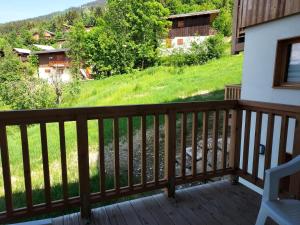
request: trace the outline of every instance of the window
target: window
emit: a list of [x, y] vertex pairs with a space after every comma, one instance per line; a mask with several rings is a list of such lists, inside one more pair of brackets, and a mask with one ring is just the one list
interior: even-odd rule
[[184, 44], [184, 40], [180, 38], [181, 39], [177, 39], [177, 45], [183, 45]]
[[295, 88], [300, 89], [300, 36], [295, 38], [281, 40], [278, 42], [277, 51], [276, 61], [275, 72], [273, 87], [284, 88]]
[[172, 48], [172, 39], [168, 38], [166, 40], [166, 47], [168, 48]]
[[45, 73], [50, 73], [52, 71], [49, 69], [45, 69]]
[[184, 28], [185, 25], [184, 20], [179, 20], [178, 23], [178, 28]]

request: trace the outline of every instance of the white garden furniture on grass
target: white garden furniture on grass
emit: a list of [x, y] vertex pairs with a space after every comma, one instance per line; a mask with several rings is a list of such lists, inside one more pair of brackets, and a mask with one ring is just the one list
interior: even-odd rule
[[272, 169], [266, 171], [265, 182], [265, 186], [260, 211], [257, 220], [256, 225], [263, 225], [268, 217], [272, 218], [276, 222], [280, 225], [300, 225], [300, 201], [296, 200], [288, 199], [278, 199], [279, 187], [279, 183], [281, 178], [289, 176], [294, 174], [300, 171], [300, 156], [299, 156], [287, 163]]

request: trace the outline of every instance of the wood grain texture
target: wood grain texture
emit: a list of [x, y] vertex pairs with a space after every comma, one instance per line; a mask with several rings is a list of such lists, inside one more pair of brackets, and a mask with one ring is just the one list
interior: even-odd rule
[[[169, 198], [163, 194], [159, 194], [151, 196], [106, 206], [93, 210], [93, 214], [90, 223], [92, 225], [112, 225], [116, 224], [138, 225], [200, 225], [204, 224], [215, 225], [251, 225], [255, 223], [260, 205], [261, 197], [256, 193], [241, 185], [234, 186], [227, 181], [226, 180], [188, 188], [177, 191], [175, 199]], [[83, 223], [81, 219], [79, 213], [57, 218], [53, 220], [53, 225], [71, 224], [78, 225]], [[269, 225], [272, 224], [268, 222], [265, 224]]]
[[51, 195], [50, 176], [49, 167], [48, 150], [47, 131], [46, 123], [41, 123], [40, 126], [41, 143], [42, 147], [42, 158], [43, 164], [44, 182], [45, 199], [46, 201], [47, 207], [50, 207], [51, 205]]
[[2, 171], [5, 171], [5, 173], [3, 173], [3, 177], [5, 196], [5, 203], [7, 215], [10, 216], [11, 213], [13, 209], [12, 196], [12, 192], [11, 175], [9, 161], [9, 156], [7, 138], [7, 132], [6, 127], [2, 124], [0, 122], [0, 141], [1, 157], [2, 167]]
[[26, 197], [26, 201], [27, 207], [30, 211], [32, 207], [32, 186], [31, 179], [30, 160], [29, 152], [28, 139], [27, 126], [23, 124], [23, 125], [20, 126], [21, 133], [22, 151], [23, 161], [24, 175], [25, 183]]

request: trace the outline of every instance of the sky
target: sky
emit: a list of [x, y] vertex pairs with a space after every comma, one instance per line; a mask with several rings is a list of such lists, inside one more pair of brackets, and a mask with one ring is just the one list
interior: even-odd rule
[[0, 0], [0, 23], [4, 23], [8, 22], [35, 17], [48, 14], [57, 11], [61, 11], [74, 6], [82, 6], [80, 5], [93, 1], [91, 0]]

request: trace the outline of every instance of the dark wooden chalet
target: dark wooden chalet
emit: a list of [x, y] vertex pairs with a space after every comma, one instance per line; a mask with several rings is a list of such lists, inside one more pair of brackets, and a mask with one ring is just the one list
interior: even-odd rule
[[172, 38], [178, 37], [199, 36], [208, 36], [214, 34], [215, 34], [215, 30], [212, 28], [212, 24], [214, 20], [218, 15], [219, 14], [219, 10], [212, 10], [210, 11], [205, 11], [192, 13], [173, 15], [168, 18], [172, 23], [172, 27], [169, 33], [169, 38], [174, 39]]

